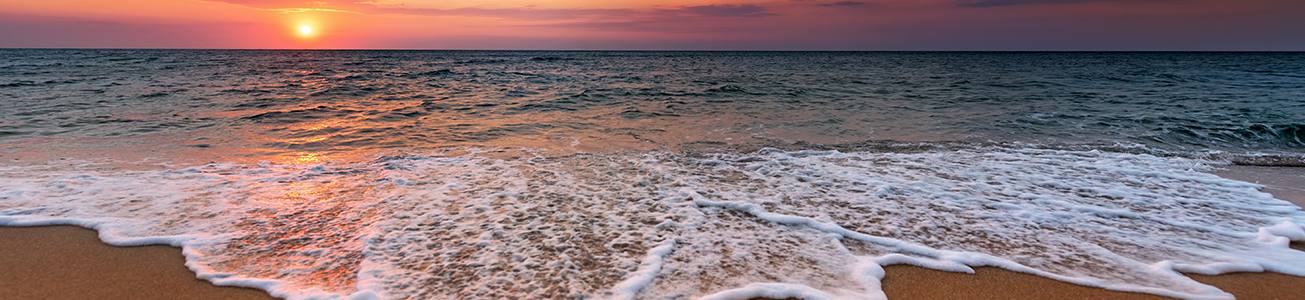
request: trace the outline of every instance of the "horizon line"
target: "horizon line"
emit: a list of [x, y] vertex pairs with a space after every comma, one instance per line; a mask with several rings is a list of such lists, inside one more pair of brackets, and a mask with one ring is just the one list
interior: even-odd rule
[[492, 51], [515, 52], [543, 51], [550, 52], [981, 52], [1063, 53], [1083, 53], [1087, 52], [1100, 53], [1241, 53], [1301, 53], [1305, 50], [831, 50], [794, 50], [772, 49], [442, 49], [420, 48], [323, 48], [319, 49], [297, 48], [163, 48], [99, 47], [0, 47], [0, 50], [163, 50], [232, 51]]

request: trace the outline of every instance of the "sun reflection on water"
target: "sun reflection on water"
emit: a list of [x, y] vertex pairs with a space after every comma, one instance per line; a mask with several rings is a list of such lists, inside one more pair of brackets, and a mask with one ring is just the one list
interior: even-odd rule
[[290, 161], [287, 163], [298, 164], [313, 164], [320, 163], [326, 160], [322, 153], [316, 153], [300, 152]]

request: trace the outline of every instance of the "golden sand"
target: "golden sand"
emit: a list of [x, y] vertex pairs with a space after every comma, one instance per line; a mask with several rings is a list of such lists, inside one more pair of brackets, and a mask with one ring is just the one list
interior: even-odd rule
[[255, 300], [275, 299], [262, 290], [234, 287], [220, 287], [199, 279], [184, 264], [184, 258], [179, 248], [163, 245], [131, 247], [118, 247], [105, 244], [100, 241], [95, 231], [75, 226], [43, 226], [39, 227], [0, 227], [0, 298], [7, 299], [89, 300], [100, 299], [113, 299], [170, 300], [183, 299], [202, 300], [206, 299]]

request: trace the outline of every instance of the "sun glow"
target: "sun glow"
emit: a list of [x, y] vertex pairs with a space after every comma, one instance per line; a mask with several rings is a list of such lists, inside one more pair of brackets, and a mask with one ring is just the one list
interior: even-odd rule
[[304, 35], [308, 35], [312, 33], [313, 32], [313, 28], [309, 26], [305, 25], [299, 28], [300, 33]]

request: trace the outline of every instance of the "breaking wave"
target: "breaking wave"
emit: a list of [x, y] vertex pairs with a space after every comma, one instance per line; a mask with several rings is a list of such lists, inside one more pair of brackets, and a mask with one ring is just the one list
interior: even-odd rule
[[655, 299], [683, 297], [739, 299], [760, 295], [822, 299], [883, 299], [879, 284], [883, 265], [906, 264], [966, 273], [978, 266], [995, 266], [1086, 285], [1193, 299], [1231, 299], [1231, 295], [1184, 277], [1180, 272], [1211, 274], [1239, 271], [1271, 271], [1305, 276], [1305, 253], [1287, 248], [1288, 240], [1305, 240], [1305, 211], [1257, 190], [1259, 186], [1202, 173], [1209, 160], [1113, 152], [989, 147], [978, 149], [891, 152], [789, 151], [771, 148], [735, 154], [634, 151], [548, 156], [536, 150], [449, 149], [418, 155], [381, 156], [367, 161], [313, 164], [221, 163], [159, 171], [105, 171], [87, 163], [76, 169], [0, 168], [0, 223], [6, 225], [75, 224], [99, 229], [108, 242], [120, 244], [167, 243], [184, 247], [194, 270], [215, 283], [260, 287], [292, 300], [376, 296], [386, 298], [572, 298]]

